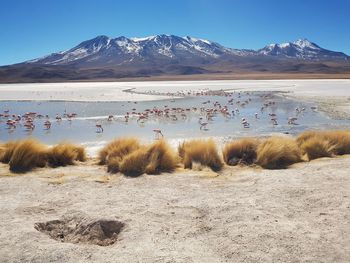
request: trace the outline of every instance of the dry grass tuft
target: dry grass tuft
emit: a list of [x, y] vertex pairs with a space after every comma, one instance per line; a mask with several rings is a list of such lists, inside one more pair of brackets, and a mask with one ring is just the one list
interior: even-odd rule
[[305, 154], [307, 154], [310, 160], [321, 157], [330, 157], [333, 155], [337, 155], [350, 154], [350, 131], [338, 130], [333, 131], [309, 131], [301, 133], [297, 138], [297, 142]]
[[4, 158], [5, 152], [6, 152], [6, 148], [4, 144], [0, 144], [0, 161], [1, 163]]
[[69, 143], [61, 143], [54, 146], [50, 149], [49, 148], [48, 157], [48, 162], [51, 167], [57, 167], [62, 166], [73, 165], [75, 161], [85, 161], [86, 159], [86, 155], [84, 147], [76, 145]]
[[[9, 163], [10, 169], [13, 173], [14, 172], [20, 173], [29, 171], [36, 167], [44, 167], [47, 162], [48, 151], [46, 146], [37, 141], [33, 139], [27, 139], [16, 142], [13, 150], [11, 156]], [[13, 146], [11, 143], [11, 147]]]
[[233, 166], [238, 164], [242, 164], [249, 165], [254, 163], [256, 159], [257, 155], [256, 151], [258, 146], [259, 141], [257, 139], [251, 138], [243, 138], [245, 139], [236, 140], [228, 143], [224, 146], [223, 151], [223, 158], [226, 164]]
[[128, 176], [138, 176], [144, 173], [151, 174], [158, 174], [164, 172], [171, 172], [175, 170], [179, 162], [179, 158], [175, 152], [172, 149], [163, 139], [152, 144], [147, 146], [143, 146], [123, 158], [120, 163], [120, 171]]
[[350, 131], [340, 130], [336, 130], [338, 131], [330, 131], [324, 132], [324, 136], [330, 143], [334, 148], [334, 153], [337, 155], [350, 154]]
[[116, 157], [109, 158], [108, 160], [107, 167], [107, 171], [111, 173], [117, 173], [121, 170], [120, 169], [119, 167], [121, 162], [125, 156], [120, 157], [116, 156]]
[[118, 165], [119, 171], [128, 176], [132, 176], [134, 177], [143, 174], [148, 163], [148, 157], [147, 159], [148, 150], [146, 146], [143, 146], [125, 156]]
[[282, 137], [271, 137], [260, 143], [257, 149], [257, 163], [264, 168], [271, 169], [280, 169], [285, 168], [290, 165], [301, 161], [301, 151], [298, 145], [294, 139]]
[[84, 147], [80, 145], [75, 145], [75, 150], [77, 154], [77, 156], [76, 160], [81, 162], [85, 162], [87, 159], [86, 151]]
[[301, 143], [300, 147], [303, 153], [307, 156], [308, 160], [311, 160], [323, 157], [332, 157], [334, 154], [334, 146], [327, 140], [322, 140], [321, 141], [319, 137], [311, 137]]
[[14, 151], [14, 150], [20, 141], [9, 141], [1, 146], [2, 149], [0, 155], [0, 161], [3, 163], [7, 164], [9, 163]]
[[140, 145], [139, 141], [135, 138], [120, 138], [114, 140], [101, 149], [98, 156], [99, 162], [102, 165], [107, 163], [109, 158], [113, 158], [118, 157], [121, 159], [126, 155], [139, 148], [141, 146]]
[[297, 142], [299, 146], [306, 141], [319, 135], [320, 135], [320, 132], [314, 131], [306, 131], [299, 134], [300, 135], [296, 138], [296, 142]]
[[121, 138], [113, 141], [105, 146], [99, 153], [99, 164], [106, 164], [107, 162], [108, 172], [115, 173], [119, 172], [119, 166], [124, 157], [141, 147], [139, 141], [135, 138]]
[[193, 140], [188, 142], [184, 142], [178, 146], [178, 151], [184, 165], [184, 168], [192, 169], [193, 162], [201, 163], [199, 164], [210, 167], [214, 171], [218, 171], [222, 169], [223, 165], [222, 160], [219, 155], [215, 144], [213, 140], [209, 139], [210, 140]]
[[171, 172], [175, 170], [179, 162], [179, 158], [178, 156], [173, 150], [170, 145], [168, 145], [164, 140], [160, 140], [147, 147], [149, 148], [147, 150], [148, 163], [146, 167], [145, 168], [145, 172], [148, 174], [158, 174], [162, 172]]

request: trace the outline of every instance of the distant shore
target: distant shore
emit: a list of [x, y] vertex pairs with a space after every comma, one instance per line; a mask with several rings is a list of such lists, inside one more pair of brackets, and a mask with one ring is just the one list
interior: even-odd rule
[[[207, 89], [214, 90], [237, 91], [270, 91], [281, 92], [286, 96], [296, 99], [310, 102], [314, 102], [320, 105], [320, 109], [324, 111], [334, 118], [350, 118], [350, 79], [313, 79], [261, 80], [209, 80], [153, 81], [141, 81], [124, 82], [87, 82], [35, 83], [0, 84], [0, 90], [1, 94], [0, 101], [12, 100], [21, 101], [92, 101], [96, 102], [101, 101], [140, 101], [159, 100], [173, 98], [171, 94], [183, 90], [202, 90]], [[128, 92], [132, 90], [135, 92]]]
[[132, 77], [112, 78], [71, 79], [71, 80], [55, 78], [43, 79], [16, 79], [16, 78], [9, 80], [0, 80], [0, 84], [5, 84], [32, 83], [78, 83], [82, 82], [86, 83], [93, 82], [128, 82], [151, 81], [199, 81], [222, 80], [300, 80], [315, 79], [313, 80], [322, 79], [350, 79], [350, 72], [338, 73], [268, 73], [250, 73], [238, 72], [236, 73], [230, 73], [224, 74], [220, 73], [204, 74], [175, 75], [149, 76]]

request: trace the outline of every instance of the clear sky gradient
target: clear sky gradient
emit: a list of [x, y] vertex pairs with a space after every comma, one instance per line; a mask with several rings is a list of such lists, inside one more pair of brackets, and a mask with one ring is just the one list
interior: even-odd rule
[[268, 44], [292, 41], [299, 38], [306, 38], [325, 48], [350, 54], [350, 0], [221, 0], [126, 0], [122, 1], [114, 0], [0, 0], [0, 65], [11, 64], [43, 56], [50, 53], [68, 49], [87, 39], [93, 38], [98, 35], [137, 37], [160, 34], [172, 34], [182, 36], [186, 35], [208, 39], [228, 47], [258, 49]]

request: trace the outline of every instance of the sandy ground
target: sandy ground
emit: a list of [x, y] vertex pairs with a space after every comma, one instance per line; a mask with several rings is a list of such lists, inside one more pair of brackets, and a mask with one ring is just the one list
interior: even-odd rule
[[[226, 168], [219, 175], [209, 171], [193, 172], [181, 170], [174, 174], [166, 174], [155, 176], [142, 176], [138, 178], [127, 178], [121, 175], [107, 175], [104, 167], [94, 166], [90, 164], [54, 169], [40, 169], [24, 175], [10, 175], [6, 165], [0, 165], [0, 262], [7, 262], [272, 262], [350, 262], [350, 155], [333, 159], [324, 158], [308, 163], [301, 163], [284, 170], [264, 170], [256, 168]], [[94, 219], [116, 219], [125, 223], [125, 227], [120, 234], [116, 243], [105, 247], [94, 245], [61, 243], [34, 229], [34, 223], [57, 219], [75, 214], [79, 214]]]
[[[320, 109], [328, 113], [333, 117], [338, 118], [350, 118], [350, 79], [320, 79], [318, 80], [225, 80], [203, 81], [155, 81], [133, 82], [104, 82], [70, 83], [0, 84], [0, 100], [47, 100], [80, 101], [133, 101], [156, 100], [168, 98], [170, 97], [163, 95], [168, 92], [172, 92], [194, 90], [222, 90], [273, 91], [282, 93], [296, 99], [314, 102], [320, 104]], [[125, 92], [125, 90], [132, 90], [138, 93]], [[153, 95], [144, 94], [152, 91]]]

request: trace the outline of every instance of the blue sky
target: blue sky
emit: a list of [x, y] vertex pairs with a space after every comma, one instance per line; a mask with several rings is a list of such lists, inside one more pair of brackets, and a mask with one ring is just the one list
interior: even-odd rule
[[323, 47], [333, 50], [340, 51], [350, 54], [350, 0], [344, 0], [210, 0], [128, 0], [122, 1], [109, 0], [0, 0], [0, 65], [11, 64], [38, 57], [54, 52], [68, 49], [83, 41], [99, 35], [137, 37], [166, 33], [182, 36], [187, 35], [209, 39], [228, 47], [258, 49], [270, 43], [291, 41], [300, 38], [307, 38]]

